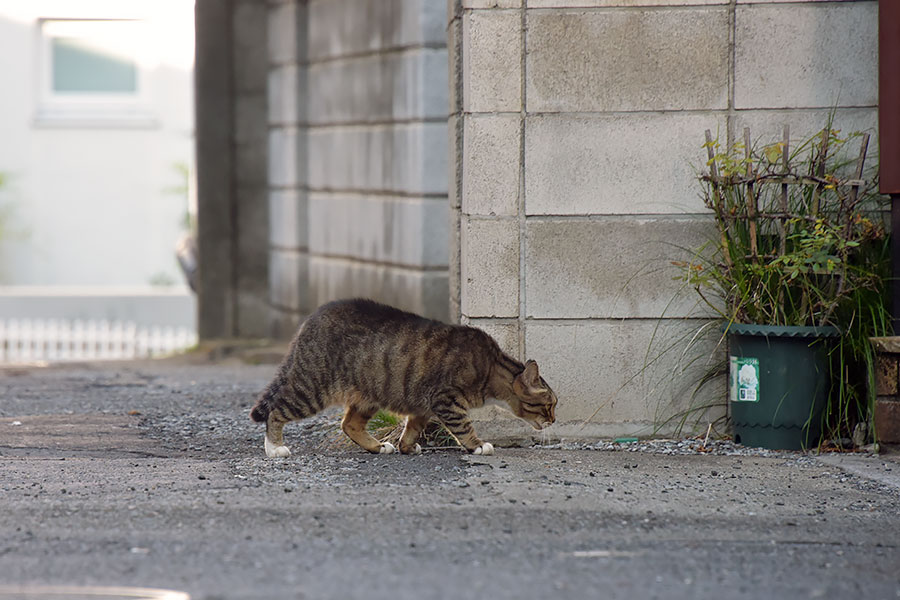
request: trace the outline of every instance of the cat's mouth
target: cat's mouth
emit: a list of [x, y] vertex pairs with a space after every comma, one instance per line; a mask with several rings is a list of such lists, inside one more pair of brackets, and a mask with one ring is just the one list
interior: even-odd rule
[[529, 421], [531, 425], [535, 430], [540, 431], [552, 425], [552, 423], [548, 421], [541, 422]]

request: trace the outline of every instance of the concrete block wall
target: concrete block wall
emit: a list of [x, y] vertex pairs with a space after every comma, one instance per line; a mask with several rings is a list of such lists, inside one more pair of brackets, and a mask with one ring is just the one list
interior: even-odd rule
[[[704, 165], [703, 131], [710, 128], [724, 141], [737, 139], [747, 125], [755, 138], [777, 136], [787, 122], [797, 139], [821, 129], [830, 110], [843, 130], [872, 130], [877, 120], [877, 3], [691, 0], [447, 0], [451, 79], [451, 289], [452, 317], [486, 329], [519, 358], [536, 358], [560, 396], [558, 435], [580, 437], [651, 433], [680, 411], [709, 400], [724, 403], [724, 385], [708, 389], [704, 398], [691, 398], [691, 382], [720, 356], [715, 335], [703, 336], [682, 353], [706, 317], [691, 294], [681, 293], [670, 261], [681, 258], [679, 249], [699, 246], [712, 226], [701, 201], [694, 171]], [[482, 427], [516, 435], [527, 431], [491, 415]]]
[[198, 330], [201, 338], [262, 337], [269, 334], [269, 228], [267, 154], [268, 139], [267, 110], [267, 4], [258, 0], [198, 0], [195, 9], [197, 33], [195, 75], [198, 198], [198, 251], [199, 255]]
[[304, 96], [306, 88], [307, 3], [296, 0], [270, 1], [267, 14], [268, 36], [267, 104], [268, 112], [268, 152], [269, 264], [270, 335], [287, 338], [296, 329], [304, 314], [309, 310], [308, 291], [308, 181], [306, 155], [306, 118], [308, 102]]
[[435, 318], [448, 318], [448, 239], [450, 227], [447, 197], [448, 150], [447, 131], [448, 79], [444, 5], [428, 0], [291, 0], [269, 4], [269, 167], [271, 226], [271, 297], [274, 310], [273, 331], [287, 336], [306, 312], [331, 299], [364, 295]]
[[232, 11], [234, 78], [233, 96], [234, 108], [234, 141], [236, 168], [234, 175], [235, 215], [237, 230], [235, 253], [236, 269], [235, 285], [236, 297], [235, 336], [240, 337], [257, 337], [266, 335], [269, 323], [268, 272], [268, 259], [264, 244], [269, 228], [266, 199], [268, 191], [267, 170], [267, 73], [268, 58], [266, 49], [267, 29], [267, 9], [265, 4], [256, 0], [233, 0]]

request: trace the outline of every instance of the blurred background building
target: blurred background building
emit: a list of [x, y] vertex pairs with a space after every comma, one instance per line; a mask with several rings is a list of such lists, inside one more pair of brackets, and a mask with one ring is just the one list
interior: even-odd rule
[[83, 331], [133, 331], [158, 329], [157, 338], [184, 328], [181, 341], [194, 337], [195, 303], [173, 254], [176, 241], [191, 228], [190, 202], [193, 166], [193, 2], [189, 0], [91, 0], [72, 2], [62, 0], [0, 1], [0, 206], [0, 327], [19, 329], [18, 335], [49, 336], [51, 330], [70, 331], [78, 320]]

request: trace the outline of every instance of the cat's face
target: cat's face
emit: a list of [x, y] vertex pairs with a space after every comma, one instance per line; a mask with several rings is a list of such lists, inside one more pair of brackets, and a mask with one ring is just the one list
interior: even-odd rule
[[555, 411], [557, 400], [556, 395], [546, 382], [539, 375], [537, 363], [529, 360], [526, 364], [523, 372], [517, 376], [513, 383], [514, 396], [508, 402], [513, 413], [518, 417], [526, 421], [538, 431], [556, 422]]

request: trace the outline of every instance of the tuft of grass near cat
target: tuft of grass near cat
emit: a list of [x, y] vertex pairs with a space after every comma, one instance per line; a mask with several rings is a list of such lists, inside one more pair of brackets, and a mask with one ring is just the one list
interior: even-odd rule
[[[392, 443], [395, 447], [399, 447], [399, 442], [405, 423], [405, 419], [389, 411], [379, 410], [367, 424], [368, 431], [380, 441]], [[456, 439], [437, 420], [432, 420], [420, 436], [419, 442], [424, 449], [437, 449], [456, 448], [460, 446]], [[325, 438], [323, 445], [330, 448], [356, 448], [355, 444], [343, 432], [340, 428], [341, 415], [335, 417], [335, 430]]]

